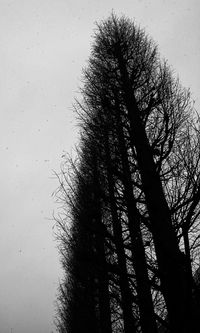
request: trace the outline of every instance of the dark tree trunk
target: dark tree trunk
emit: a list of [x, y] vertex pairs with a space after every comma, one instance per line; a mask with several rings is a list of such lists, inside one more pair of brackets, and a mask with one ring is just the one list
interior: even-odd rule
[[140, 170], [141, 178], [146, 199], [147, 206], [151, 223], [152, 231], [158, 263], [163, 293], [167, 307], [171, 330], [172, 333], [179, 333], [188, 332], [187, 324], [191, 320], [185, 320], [186, 294], [186, 283], [185, 276], [183, 273], [183, 268], [180, 264], [180, 252], [175, 233], [172, 227], [171, 216], [163, 191], [161, 182], [159, 176], [156, 171], [155, 165], [147, 137], [139, 115], [139, 111], [134, 97], [134, 93], [131, 87], [126, 69], [126, 66], [122, 56], [119, 51], [118, 55], [119, 65], [121, 72], [123, 87], [125, 94], [125, 101], [130, 122], [132, 141], [132, 145], [136, 148], [138, 164]]
[[131, 240], [131, 246], [137, 285], [138, 303], [139, 308], [140, 312], [140, 323], [143, 333], [157, 333], [157, 327], [155, 318], [150, 286], [145, 255], [145, 251], [140, 227], [140, 219], [139, 214], [137, 210], [135, 200], [133, 194], [133, 190], [130, 169], [127, 152], [120, 115], [120, 110], [116, 105], [116, 116], [118, 120], [118, 126], [117, 126], [119, 141], [119, 147], [122, 159], [124, 189], [124, 193], [127, 207], [127, 212], [129, 224], [129, 229]]
[[99, 192], [100, 190], [99, 174], [96, 157], [95, 155], [93, 164], [94, 170], [94, 183], [93, 187], [94, 189], [94, 193], [95, 221], [96, 238], [97, 258], [97, 270], [96, 275], [98, 283], [99, 310], [99, 319], [100, 323], [99, 324], [101, 333], [112, 333], [111, 312], [110, 305], [109, 284], [109, 280], [107, 266], [105, 248], [104, 243], [105, 245], [105, 236], [103, 232], [102, 217], [101, 211], [100, 194]]
[[126, 260], [123, 241], [122, 232], [122, 228], [121, 223], [118, 217], [117, 208], [115, 197], [115, 190], [113, 175], [111, 169], [112, 162], [111, 161], [109, 147], [109, 139], [105, 136], [106, 163], [109, 192], [110, 207], [111, 211], [113, 227], [116, 249], [118, 263], [119, 269], [119, 280], [121, 295], [121, 304], [123, 313], [124, 329], [124, 333], [136, 333], [136, 321], [134, 317], [132, 306], [132, 297], [129, 285], [128, 277], [127, 273]]

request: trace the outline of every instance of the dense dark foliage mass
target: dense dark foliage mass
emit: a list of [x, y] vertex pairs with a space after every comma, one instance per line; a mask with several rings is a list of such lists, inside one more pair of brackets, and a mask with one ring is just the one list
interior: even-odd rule
[[165, 61], [160, 59], [156, 46], [144, 31], [127, 18], [112, 15], [97, 26], [91, 53], [83, 78], [82, 97], [76, 104], [76, 110], [80, 124], [80, 143], [75, 162], [69, 159], [63, 165], [59, 179], [58, 200], [63, 203], [62, 214], [57, 220], [57, 234], [59, 241], [59, 248], [65, 275], [59, 289], [56, 322], [58, 332], [73, 333], [85, 332], [90, 333], [146, 333], [167, 332], [176, 333], [197, 332], [196, 326], [200, 327], [200, 301], [197, 279], [194, 273], [198, 268], [200, 195], [200, 149], [198, 117], [193, 111], [188, 91], [182, 87]]

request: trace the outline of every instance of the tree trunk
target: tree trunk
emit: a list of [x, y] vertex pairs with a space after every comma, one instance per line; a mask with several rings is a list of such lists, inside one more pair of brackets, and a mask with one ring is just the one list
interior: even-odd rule
[[157, 328], [154, 311], [151, 292], [145, 255], [145, 251], [141, 232], [139, 218], [140, 220], [139, 214], [137, 210], [135, 200], [133, 194], [132, 182], [127, 152], [120, 115], [120, 110], [118, 107], [116, 111], [116, 116], [118, 119], [118, 128], [119, 146], [121, 154], [122, 160], [123, 173], [124, 183], [125, 197], [127, 208], [127, 212], [129, 224], [129, 229], [131, 240], [132, 255], [136, 277], [137, 285], [138, 302], [140, 313], [140, 323], [143, 333], [157, 333]]
[[121, 223], [118, 217], [117, 209], [114, 190], [114, 182], [112, 173], [111, 168], [111, 163], [109, 147], [109, 142], [108, 138], [105, 138], [106, 161], [109, 192], [110, 206], [113, 224], [113, 229], [115, 241], [117, 257], [119, 269], [119, 280], [121, 295], [121, 301], [123, 314], [124, 324], [124, 333], [136, 333], [136, 320], [135, 320], [132, 308], [132, 298], [130, 289], [128, 279], [125, 254], [122, 233], [122, 228]]
[[125, 96], [125, 101], [130, 122], [132, 145], [136, 148], [138, 164], [140, 170], [141, 178], [146, 199], [146, 203], [152, 228], [152, 231], [158, 263], [161, 281], [161, 285], [164, 297], [166, 302], [171, 331], [173, 333], [179, 333], [188, 332], [187, 323], [191, 320], [185, 320], [185, 304], [187, 299], [186, 294], [186, 283], [182, 268], [180, 264], [180, 252], [175, 234], [172, 225], [170, 212], [166, 201], [159, 176], [156, 171], [155, 165], [145, 130], [142, 124], [132, 88], [129, 81], [125, 63], [122, 56], [119, 51], [118, 57]]
[[96, 158], [95, 155], [93, 165], [94, 163], [94, 182], [93, 186], [94, 190], [94, 198], [95, 202], [94, 204], [95, 210], [94, 208], [95, 220], [96, 239], [97, 257], [97, 272], [98, 287], [99, 307], [100, 333], [112, 333], [111, 312], [110, 306], [109, 285], [109, 279], [108, 275], [106, 257], [104, 245], [105, 241], [104, 235], [102, 231], [102, 222], [101, 207], [99, 190], [100, 190], [99, 176]]

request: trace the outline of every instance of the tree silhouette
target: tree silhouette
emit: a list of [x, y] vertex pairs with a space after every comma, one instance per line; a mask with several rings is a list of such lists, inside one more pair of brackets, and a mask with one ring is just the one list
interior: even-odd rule
[[64, 164], [59, 178], [60, 184], [57, 194], [63, 205], [65, 216], [60, 216], [57, 221], [60, 250], [65, 276], [59, 288], [58, 301], [57, 326], [58, 332], [78, 333], [84, 329], [88, 332], [108, 333], [117, 332], [131, 333], [135, 332], [154, 333], [161, 331], [176, 333], [197, 332], [199, 299], [198, 285], [193, 277], [196, 270], [199, 245], [200, 153], [198, 118], [192, 109], [189, 92], [182, 87], [165, 61], [160, 60], [156, 45], [143, 31], [127, 18], [111, 15], [108, 19], [97, 25], [91, 55], [84, 75], [81, 100], [77, 101], [76, 108], [81, 130], [80, 141], [76, 161], [69, 160]]

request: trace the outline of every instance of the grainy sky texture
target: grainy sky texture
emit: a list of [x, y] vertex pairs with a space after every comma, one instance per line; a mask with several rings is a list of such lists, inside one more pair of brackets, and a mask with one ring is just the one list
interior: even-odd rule
[[146, 29], [147, 33], [158, 43], [161, 55], [167, 59], [179, 76], [183, 85], [191, 89], [192, 97], [196, 102], [196, 109], [200, 110], [200, 22], [200, 0], [154, 0], [150, 1], [140, 0], [89, 0], [0, 0], [0, 155], [1, 159], [0, 170], [0, 201], [1, 205], [0, 260], [0, 333], [45, 333], [56, 332], [53, 323], [55, 294], [59, 279], [62, 275], [52, 229], [53, 223], [50, 219], [56, 206], [51, 195], [59, 183], [52, 178], [53, 170], [58, 171], [64, 153], [69, 152], [76, 140], [76, 130], [74, 118], [71, 109], [73, 99], [77, 93], [81, 71], [89, 55], [95, 21], [105, 18], [114, 10], [116, 14], [125, 14]]

